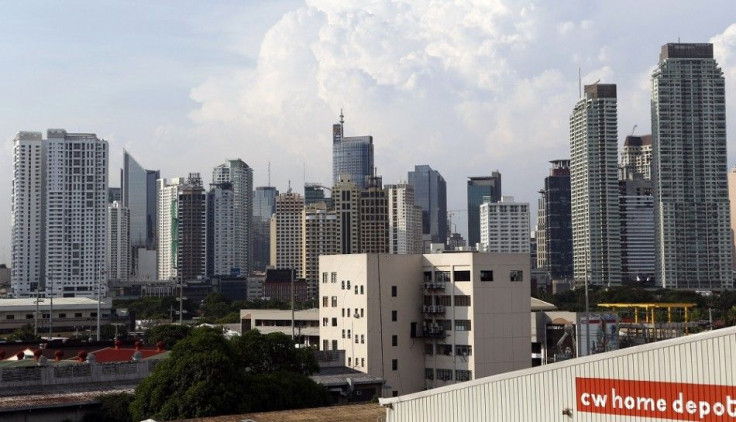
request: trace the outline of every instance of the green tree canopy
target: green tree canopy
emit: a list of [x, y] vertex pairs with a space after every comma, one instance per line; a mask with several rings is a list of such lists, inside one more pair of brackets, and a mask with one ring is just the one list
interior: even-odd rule
[[7, 338], [10, 341], [32, 341], [39, 340], [41, 336], [34, 334], [34, 326], [30, 324], [26, 324], [21, 327], [13, 331]]
[[172, 349], [176, 343], [185, 338], [191, 333], [192, 329], [190, 326], [174, 324], [163, 324], [151, 328], [145, 332], [144, 338], [147, 344], [155, 344], [163, 340], [165, 349]]
[[[295, 348], [294, 343], [285, 335], [261, 335], [256, 332], [248, 332], [242, 337], [227, 340], [219, 330], [203, 327], [195, 329], [175, 345], [168, 358], [158, 364], [151, 375], [136, 388], [135, 399], [130, 407], [134, 420], [140, 420], [152, 417], [167, 420], [281, 409], [320, 406], [329, 404], [329, 394], [324, 387], [315, 383], [305, 375], [316, 369], [317, 364], [310, 352]], [[274, 357], [263, 358], [271, 352]]]

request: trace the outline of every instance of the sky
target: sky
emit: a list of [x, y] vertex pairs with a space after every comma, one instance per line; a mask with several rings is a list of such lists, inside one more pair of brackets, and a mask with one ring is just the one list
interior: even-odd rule
[[[536, 219], [536, 202], [551, 160], [569, 157], [569, 115], [579, 96], [579, 85], [597, 82], [618, 84], [619, 142], [632, 133], [639, 135], [650, 133], [650, 79], [662, 45], [669, 42], [712, 42], [726, 79], [727, 122], [736, 122], [736, 71], [736, 9], [732, 0], [700, 2], [674, 0], [636, 1], [375, 0], [163, 1], [21, 1], [0, 2], [0, 142], [0, 169], [6, 180], [1, 184], [0, 229], [0, 263], [10, 260], [10, 210], [13, 138], [18, 131], [43, 131], [52, 128], [95, 133], [110, 143], [110, 186], [118, 186], [124, 148], [147, 169], [159, 169], [166, 179], [198, 171], [208, 183], [213, 168], [227, 159], [241, 158], [254, 169], [254, 186], [263, 186], [269, 183], [284, 192], [290, 186], [301, 193], [304, 181], [331, 184], [331, 127], [343, 109], [346, 136], [373, 135], [377, 172], [386, 184], [404, 181], [414, 165], [427, 164], [445, 176], [455, 230], [466, 235], [466, 177], [488, 175], [496, 169], [502, 173], [503, 194], [532, 205], [532, 228]], [[729, 167], [736, 163], [733, 129], [728, 132]]]

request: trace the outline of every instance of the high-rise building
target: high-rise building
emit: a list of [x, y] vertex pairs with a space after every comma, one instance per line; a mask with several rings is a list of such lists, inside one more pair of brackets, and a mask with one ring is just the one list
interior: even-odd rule
[[108, 203], [111, 204], [116, 201], [121, 201], [122, 199], [122, 192], [120, 187], [109, 187], [108, 190]]
[[728, 187], [730, 207], [730, 221], [731, 226], [730, 228], [733, 245], [732, 246], [732, 266], [734, 271], [736, 271], [736, 166], [729, 169], [727, 180], [728, 182]]
[[617, 171], [618, 167], [617, 126], [617, 100], [615, 84], [595, 84], [585, 86], [584, 95], [575, 106], [570, 117], [570, 140], [571, 160], [570, 165], [572, 212], [574, 278], [577, 283], [589, 282], [594, 285], [613, 285], [620, 284], [621, 278], [620, 233]]
[[344, 137], [344, 117], [341, 112], [339, 123], [333, 125], [333, 183], [337, 183], [343, 175], [349, 175], [349, 178], [355, 183], [357, 187], [362, 188], [366, 187], [366, 178], [373, 174], [374, 166], [374, 155], [373, 140], [372, 136]]
[[235, 265], [232, 270], [232, 274], [247, 275], [250, 269], [250, 259], [251, 227], [253, 211], [253, 185], [252, 181], [253, 171], [246, 163], [239, 159], [229, 160], [213, 169], [213, 183], [231, 183], [233, 194], [233, 224], [232, 228], [235, 241], [233, 255], [234, 255]]
[[388, 253], [389, 249], [388, 226], [388, 201], [387, 196], [382, 184], [382, 178], [379, 176], [372, 176], [367, 178], [367, 184], [365, 188], [360, 191], [360, 205], [359, 209], [360, 229], [360, 253]]
[[207, 204], [206, 257], [207, 276], [229, 276], [239, 272], [235, 254], [236, 250], [234, 224], [234, 197], [232, 184], [228, 182], [211, 184], [210, 190], [207, 194]]
[[422, 220], [423, 209], [415, 204], [415, 194], [413, 186], [407, 183], [401, 183], [394, 185], [385, 185], [388, 201], [389, 252], [390, 254], [419, 254], [423, 252], [422, 243]]
[[270, 266], [281, 269], [294, 269], [299, 276], [302, 272], [303, 259], [302, 255], [303, 229], [303, 219], [304, 201], [301, 195], [289, 191], [279, 195], [276, 199], [276, 209], [271, 218]]
[[255, 188], [253, 196], [253, 213], [252, 226], [251, 249], [251, 267], [253, 271], [264, 271], [269, 264], [270, 260], [270, 225], [271, 217], [275, 211], [276, 198], [279, 194], [275, 187], [269, 186], [263, 186]]
[[725, 83], [722, 71], [713, 56], [713, 44], [670, 43], [662, 47], [658, 65], [652, 75], [652, 171], [654, 203], [656, 263], [656, 282], [663, 287], [693, 289], [719, 289], [733, 287], [729, 206], [727, 182]]
[[655, 263], [653, 199], [651, 180], [645, 179], [643, 174], [636, 170], [634, 165], [622, 165], [619, 169], [619, 201], [621, 236], [621, 274], [623, 283], [638, 284], [648, 284], [654, 282]]
[[447, 220], [447, 201], [446, 182], [440, 173], [427, 165], [416, 165], [414, 171], [408, 172], [408, 184], [413, 186], [415, 205], [422, 207], [422, 234], [428, 237], [429, 243], [446, 243], [448, 235]]
[[570, 160], [562, 159], [550, 161], [552, 165], [549, 175], [545, 178], [544, 187], [540, 192], [537, 227], [537, 267], [545, 269], [551, 279], [562, 279], [573, 278], [573, 255], [570, 176]]
[[318, 183], [305, 183], [304, 188], [304, 193], [305, 207], [313, 204], [322, 202], [326, 204], [328, 208], [332, 208], [332, 202], [331, 198], [325, 195], [325, 190], [330, 190], [323, 186]]
[[108, 280], [128, 281], [130, 276], [131, 249], [129, 235], [130, 230], [129, 226], [130, 218], [129, 208], [122, 206], [121, 202], [115, 201], [108, 208], [108, 235], [107, 240], [108, 244], [106, 257], [108, 276]]
[[185, 178], [173, 178], [171, 179], [159, 179], [157, 182], [157, 257], [156, 261], [157, 269], [157, 278], [160, 280], [176, 279], [178, 274], [178, 266], [177, 262], [178, 256], [178, 206], [179, 208], [178, 198], [179, 190], [186, 182]]
[[498, 171], [494, 171], [491, 176], [475, 177], [469, 177], [467, 184], [467, 204], [468, 226], [468, 238], [467, 242], [470, 247], [475, 247], [480, 241], [480, 206], [484, 201], [484, 197], [490, 197], [492, 202], [498, 202], [502, 196], [501, 181], [501, 175]]
[[479, 250], [483, 252], [506, 253], [530, 253], [530, 241], [529, 204], [516, 202], [512, 196], [503, 196], [499, 202], [491, 202], [490, 198], [480, 206], [481, 237]]
[[322, 256], [320, 260], [320, 293], [319, 305], [321, 350], [346, 350], [346, 366], [385, 379], [384, 396], [406, 394], [459, 382], [467, 381], [531, 366], [529, 347], [530, 317], [530, 279], [529, 254], [459, 253], [443, 253], [422, 255], [362, 254]]
[[28, 297], [38, 289], [45, 289], [45, 255], [46, 245], [45, 241], [46, 169], [46, 144], [40, 132], [19, 132], [15, 138], [13, 150], [13, 170], [11, 208], [11, 246], [12, 250], [11, 263], [11, 288], [15, 297]]
[[340, 227], [339, 235], [340, 243], [340, 253], [345, 254], [358, 253], [360, 249], [360, 190], [352, 181], [348, 175], [343, 175], [338, 182], [335, 183], [332, 190], [332, 197], [337, 214]]
[[193, 280], [206, 275], [206, 196], [201, 177], [199, 173], [190, 173], [185, 184], [180, 187], [178, 194], [178, 243], [177, 258], [178, 276], [182, 281]]
[[45, 290], [47, 295], [96, 297], [99, 292], [104, 295], [107, 289], [105, 263], [107, 243], [108, 165], [108, 143], [89, 133], [68, 133], [62, 129], [48, 129], [46, 141], [39, 132], [19, 132], [14, 143], [14, 168], [12, 201], [12, 264], [11, 287], [15, 296], [27, 296], [37, 289]]
[[160, 177], [160, 172], [156, 170], [146, 170], [126, 151], [124, 151], [123, 162], [123, 167], [121, 171], [121, 204], [129, 209], [131, 218], [130, 237], [132, 246], [150, 248], [154, 247], [156, 223], [156, 182]]
[[323, 202], [317, 202], [304, 207], [303, 215], [302, 256], [303, 261], [302, 266], [303, 271], [302, 276], [307, 282], [308, 288], [308, 297], [312, 299], [317, 297], [318, 293], [319, 263], [319, 256], [339, 254], [339, 226], [337, 213]]
[[626, 137], [624, 143], [621, 154], [620, 161], [621, 166], [629, 167], [635, 172], [640, 174], [646, 181], [651, 179], [652, 135], [635, 136], [631, 135]]

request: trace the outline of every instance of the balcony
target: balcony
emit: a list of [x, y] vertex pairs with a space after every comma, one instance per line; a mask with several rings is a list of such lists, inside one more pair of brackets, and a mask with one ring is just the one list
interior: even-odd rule
[[438, 324], [430, 324], [424, 327], [424, 336], [430, 338], [446, 338], [446, 331], [443, 327]]
[[422, 306], [422, 312], [425, 314], [444, 314], [445, 310], [445, 306], [441, 305], [426, 305]]
[[446, 284], [446, 282], [442, 281], [425, 281], [423, 284], [423, 289], [426, 291], [432, 291], [445, 290]]

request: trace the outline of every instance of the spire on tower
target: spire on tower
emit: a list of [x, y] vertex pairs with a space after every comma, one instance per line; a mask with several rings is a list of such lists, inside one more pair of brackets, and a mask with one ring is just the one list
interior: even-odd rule
[[344, 123], [344, 117], [343, 110], [341, 107], [340, 117], [339, 115], [340, 119], [340, 124], [343, 125]]

